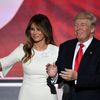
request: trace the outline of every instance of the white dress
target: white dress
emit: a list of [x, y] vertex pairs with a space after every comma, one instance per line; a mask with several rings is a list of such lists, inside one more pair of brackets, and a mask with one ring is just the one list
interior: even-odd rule
[[[25, 62], [27, 63], [22, 63], [23, 70], [24, 74], [23, 83], [21, 87], [19, 95], [19, 99], [17, 100], [57, 100], [57, 95], [53, 94], [52, 95], [49, 87], [47, 84], [47, 80], [48, 74], [46, 72], [46, 66], [48, 63], [52, 63], [51, 64], [55, 62], [57, 58], [58, 54], [58, 47], [51, 44], [49, 44], [47, 48], [47, 49], [43, 50], [45, 51], [40, 51], [34, 50], [35, 52], [35, 54], [31, 60], [32, 61]], [[25, 53], [24, 54], [23, 48], [23, 44], [20, 44], [13, 52], [6, 57], [0, 59], [0, 60], [3, 70], [6, 70], [6, 68], [10, 68], [10, 67], [17, 62], [21, 61], [21, 60]]]

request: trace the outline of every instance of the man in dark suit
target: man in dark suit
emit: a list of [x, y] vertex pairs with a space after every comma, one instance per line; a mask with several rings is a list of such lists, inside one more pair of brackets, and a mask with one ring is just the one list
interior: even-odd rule
[[[65, 42], [60, 45], [58, 58], [55, 64], [56, 65], [51, 65], [47, 67], [48, 74], [53, 78], [54, 77], [57, 75], [57, 70], [58, 72], [58, 79], [57, 81], [58, 83], [63, 82], [63, 84], [66, 84], [64, 88], [63, 99], [64, 100], [100, 100], [100, 41], [98, 40], [94, 37], [96, 21], [96, 17], [91, 13], [87, 12], [81, 12], [77, 14], [74, 19], [74, 27], [76, 38], [77, 39], [70, 40]], [[80, 47], [79, 44], [82, 44], [83, 46], [81, 51], [83, 52], [83, 55], [80, 62], [78, 62], [79, 64], [77, 70], [75, 70], [76, 57]], [[69, 89], [69, 92], [66, 90], [67, 89]], [[67, 85], [67, 88], [66, 87]]]

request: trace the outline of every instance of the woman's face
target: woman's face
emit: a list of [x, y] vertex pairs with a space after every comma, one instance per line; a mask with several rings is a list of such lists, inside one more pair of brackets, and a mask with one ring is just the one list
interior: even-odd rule
[[31, 36], [33, 39], [35, 43], [36, 43], [40, 42], [45, 41], [45, 36], [44, 35], [38, 27], [33, 23], [31, 26], [30, 31]]

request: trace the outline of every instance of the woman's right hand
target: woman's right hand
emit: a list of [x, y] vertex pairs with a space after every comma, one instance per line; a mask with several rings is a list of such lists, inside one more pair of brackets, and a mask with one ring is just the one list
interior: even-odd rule
[[57, 74], [57, 66], [54, 64], [47, 64], [46, 67], [46, 71], [51, 78], [54, 78]]

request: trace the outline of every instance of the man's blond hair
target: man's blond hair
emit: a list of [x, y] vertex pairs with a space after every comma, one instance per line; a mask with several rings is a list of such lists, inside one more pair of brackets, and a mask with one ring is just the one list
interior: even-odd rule
[[74, 18], [74, 22], [78, 19], [89, 19], [91, 21], [91, 25], [94, 25], [95, 27], [97, 19], [95, 15], [89, 12], [81, 12], [77, 14]]

